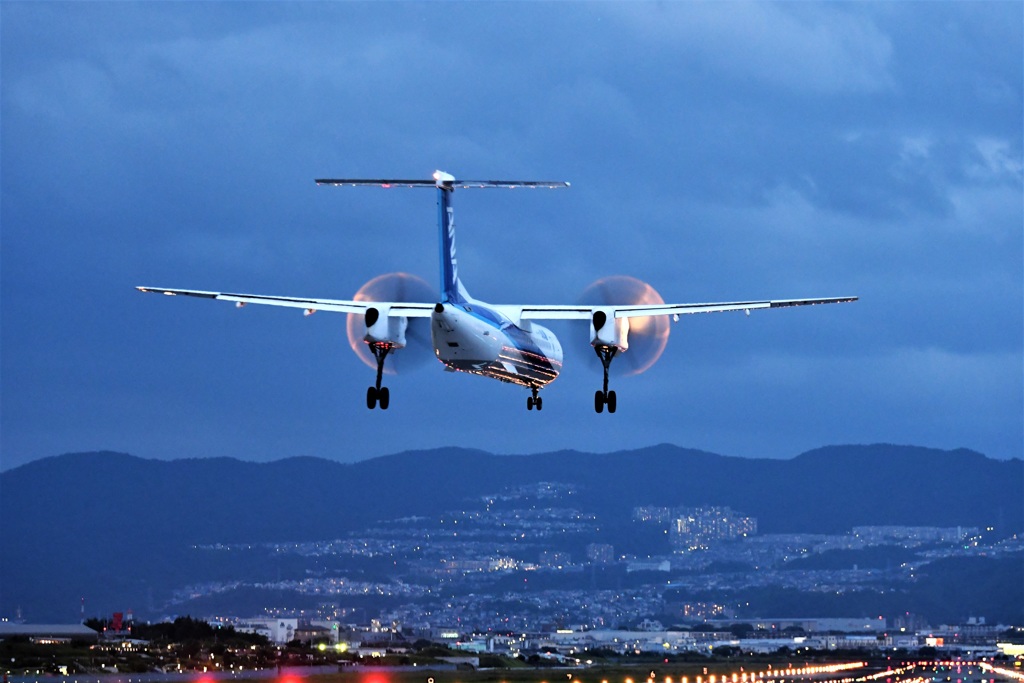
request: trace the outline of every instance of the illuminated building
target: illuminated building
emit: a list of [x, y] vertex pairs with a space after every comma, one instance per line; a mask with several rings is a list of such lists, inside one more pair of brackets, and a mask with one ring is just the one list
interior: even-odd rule
[[540, 566], [550, 568], [561, 568], [571, 564], [571, 556], [569, 553], [557, 551], [541, 551], [539, 558], [539, 562]]
[[744, 516], [728, 507], [708, 506], [710, 507], [684, 508], [680, 510], [680, 514], [670, 525], [670, 541], [674, 552], [685, 552], [691, 550], [705, 549], [714, 541], [740, 539], [756, 534], [757, 528], [757, 518]]
[[614, 553], [614, 547], [609, 544], [593, 543], [586, 546], [586, 556], [589, 561], [596, 564], [608, 564], [613, 562], [615, 558]]

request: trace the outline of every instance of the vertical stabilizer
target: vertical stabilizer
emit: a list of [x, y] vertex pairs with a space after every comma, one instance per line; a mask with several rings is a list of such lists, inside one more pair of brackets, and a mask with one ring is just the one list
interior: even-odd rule
[[455, 177], [437, 170], [434, 177], [438, 191], [438, 222], [440, 253], [441, 279], [440, 287], [442, 302], [465, 303], [471, 299], [459, 278], [455, 242], [455, 224], [452, 197], [454, 191]]
[[438, 218], [441, 276], [441, 301], [460, 304], [473, 301], [460, 281], [457, 266], [455, 243], [455, 225], [452, 204], [452, 194], [456, 188], [492, 188], [496, 187], [511, 188], [525, 187], [532, 188], [558, 188], [569, 187], [569, 183], [561, 181], [481, 180], [461, 180], [441, 171], [436, 171], [431, 179], [410, 179], [324, 178], [316, 179], [316, 183], [322, 185], [350, 186], [411, 187], [436, 187], [438, 194]]

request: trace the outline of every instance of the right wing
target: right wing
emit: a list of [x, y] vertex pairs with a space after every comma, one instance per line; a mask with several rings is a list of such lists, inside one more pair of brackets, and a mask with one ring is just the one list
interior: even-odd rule
[[303, 309], [307, 315], [321, 310], [330, 312], [364, 314], [369, 308], [388, 309], [389, 316], [418, 317], [429, 317], [435, 304], [431, 303], [378, 302], [273, 296], [192, 290], [157, 288], [139, 286], [138, 291], [161, 294], [168, 296], [187, 296], [236, 302], [237, 307], [254, 304], [277, 306]]
[[614, 312], [614, 318], [623, 318], [717, 312], [789, 307], [796, 306], [852, 302], [859, 297], [831, 297], [826, 298], [752, 301], [712, 303], [613, 305], [538, 305], [516, 306], [494, 306], [514, 320], [525, 319], [590, 319], [597, 310]]

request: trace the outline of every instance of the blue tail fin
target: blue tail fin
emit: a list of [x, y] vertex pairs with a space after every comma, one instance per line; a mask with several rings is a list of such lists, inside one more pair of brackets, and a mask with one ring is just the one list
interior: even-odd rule
[[455, 228], [452, 204], [452, 194], [457, 187], [464, 188], [513, 187], [552, 188], [568, 187], [569, 183], [561, 181], [480, 180], [458, 180], [453, 176], [441, 171], [435, 171], [432, 180], [405, 179], [323, 178], [316, 180], [316, 184], [342, 186], [422, 187], [436, 186], [438, 193], [438, 220], [441, 273], [441, 290], [442, 302], [465, 303], [474, 301], [459, 280], [455, 246]]
[[452, 205], [452, 195], [454, 191], [455, 178], [439, 171], [434, 174], [438, 191], [438, 222], [440, 249], [441, 281], [440, 287], [442, 302], [465, 303], [471, 299], [459, 278], [456, 257], [454, 211]]

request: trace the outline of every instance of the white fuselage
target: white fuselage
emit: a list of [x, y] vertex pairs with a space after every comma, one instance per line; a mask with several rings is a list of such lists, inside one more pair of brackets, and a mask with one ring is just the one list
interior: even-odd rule
[[501, 313], [485, 304], [475, 302], [437, 304], [431, 317], [431, 336], [436, 356], [448, 369], [481, 375], [533, 388], [540, 388], [556, 378], [561, 368], [563, 356], [559, 341], [549, 329], [534, 323], [517, 325]]

